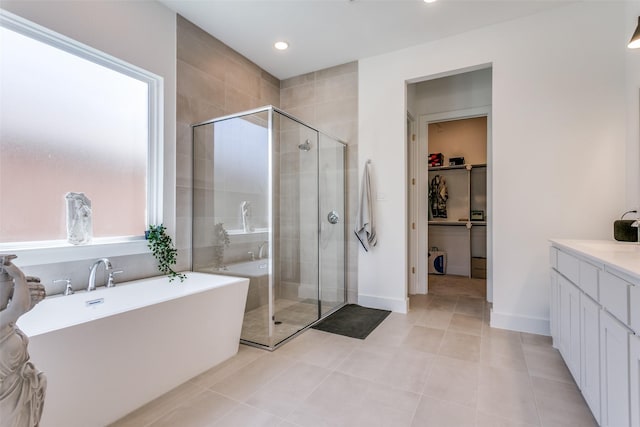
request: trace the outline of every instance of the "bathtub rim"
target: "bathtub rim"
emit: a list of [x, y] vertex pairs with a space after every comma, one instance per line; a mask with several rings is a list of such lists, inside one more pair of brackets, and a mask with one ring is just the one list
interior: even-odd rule
[[69, 319], [68, 321], [56, 319], [57, 323], [51, 324], [42, 319], [36, 325], [31, 318], [44, 316], [45, 313], [37, 311], [38, 307], [47, 301], [60, 300], [53, 303], [62, 305], [70, 299], [77, 299], [85, 302], [103, 298], [107, 298], [110, 292], [125, 288], [131, 285], [144, 286], [163, 283], [170, 286], [180, 286], [184, 282], [176, 281], [169, 282], [169, 276], [155, 276], [118, 283], [115, 288], [107, 288], [103, 286], [91, 292], [83, 291], [77, 292], [72, 295], [66, 296], [60, 294], [51, 296], [46, 298], [18, 320], [16, 326], [29, 337], [33, 337], [69, 328], [85, 323], [118, 315], [153, 305], [160, 304], [176, 299], [209, 291], [218, 287], [229, 286], [240, 283], [249, 278], [202, 272], [184, 271], [180, 273], [187, 274], [187, 278], [192, 277], [214, 276], [224, 279], [224, 283], [217, 283], [213, 286], [202, 286], [177, 294], [165, 294], [161, 296], [157, 293], [146, 293], [145, 298], [150, 295], [151, 299], [145, 299], [143, 305], [138, 299], [133, 303], [104, 312], [97, 311], [86, 313], [84, 317]]
[[[258, 279], [271, 275], [269, 266], [270, 262], [270, 258], [262, 258], [260, 259], [234, 262], [224, 266], [222, 270], [217, 267], [200, 267], [196, 270], [205, 274], [214, 274], [233, 277], [245, 277], [251, 279]], [[238, 271], [234, 271], [234, 268], [240, 265], [247, 267]], [[259, 267], [262, 265], [266, 266], [263, 268]]]

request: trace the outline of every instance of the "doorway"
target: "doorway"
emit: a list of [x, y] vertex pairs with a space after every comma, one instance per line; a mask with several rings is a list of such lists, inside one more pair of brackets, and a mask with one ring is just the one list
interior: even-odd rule
[[435, 160], [431, 154], [427, 154], [429, 161], [426, 166], [428, 200], [427, 205], [427, 292], [447, 293], [486, 298], [486, 266], [487, 252], [486, 248], [487, 202], [486, 192], [487, 164], [486, 150], [487, 144], [487, 116], [482, 112], [470, 111], [471, 116], [439, 121], [430, 121], [427, 115], [420, 124], [425, 127], [427, 153], [438, 153]]
[[492, 291], [491, 235], [492, 227], [491, 194], [491, 69], [487, 68], [407, 85], [407, 109], [417, 120], [414, 146], [409, 130], [410, 124], [407, 120], [408, 220], [409, 263], [408, 270], [409, 294], [444, 293], [460, 288], [461, 295], [470, 294], [476, 297], [480, 296], [491, 302], [493, 298]]

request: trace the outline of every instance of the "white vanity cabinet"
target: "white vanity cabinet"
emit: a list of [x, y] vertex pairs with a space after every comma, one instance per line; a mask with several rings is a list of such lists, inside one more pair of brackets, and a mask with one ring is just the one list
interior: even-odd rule
[[640, 336], [635, 335], [630, 337], [630, 397], [631, 426], [640, 426]]
[[[559, 338], [559, 314], [559, 288], [558, 279], [559, 275], [556, 270], [552, 268], [550, 276], [550, 330], [552, 338], [554, 341], [553, 343], [554, 347], [559, 348], [559, 344], [557, 341]], [[552, 252], [554, 249], [552, 247]]]
[[580, 290], [564, 277], [560, 276], [558, 279], [559, 293], [559, 320], [560, 336], [558, 348], [577, 384], [580, 385], [580, 346], [581, 342], [580, 335]]
[[580, 381], [579, 386], [586, 401], [596, 419], [600, 419], [601, 398], [600, 347], [600, 337], [601, 333], [600, 322], [600, 306], [586, 294], [581, 294], [580, 301], [580, 356], [581, 360]]
[[551, 270], [550, 303], [550, 322], [553, 344], [560, 352], [597, 421], [601, 426], [616, 427], [640, 427], [640, 247], [610, 242], [553, 240], [550, 255]]
[[635, 331], [636, 333], [640, 333], [640, 308], [640, 289], [640, 285], [639, 285], [629, 287], [629, 298], [630, 302], [629, 305], [630, 309], [629, 318], [631, 329]]
[[601, 314], [601, 324], [600, 333], [601, 344], [600, 349], [601, 371], [601, 425], [609, 427], [630, 426], [629, 401], [629, 339], [630, 331], [610, 314], [603, 310]]

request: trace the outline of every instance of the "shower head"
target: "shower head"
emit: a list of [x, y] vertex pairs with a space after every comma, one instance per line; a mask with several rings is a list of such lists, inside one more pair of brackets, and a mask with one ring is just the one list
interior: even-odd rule
[[311, 150], [311, 145], [309, 140], [308, 139], [303, 143], [298, 145], [298, 150], [299, 148], [302, 152], [303, 151], [307, 152]]

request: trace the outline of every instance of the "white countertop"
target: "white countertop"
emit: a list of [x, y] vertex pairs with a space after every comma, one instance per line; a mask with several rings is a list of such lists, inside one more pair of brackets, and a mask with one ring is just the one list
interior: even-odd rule
[[581, 240], [551, 239], [552, 244], [560, 248], [575, 252], [596, 262], [607, 264], [640, 281], [640, 246], [638, 243], [620, 242], [610, 240]]

